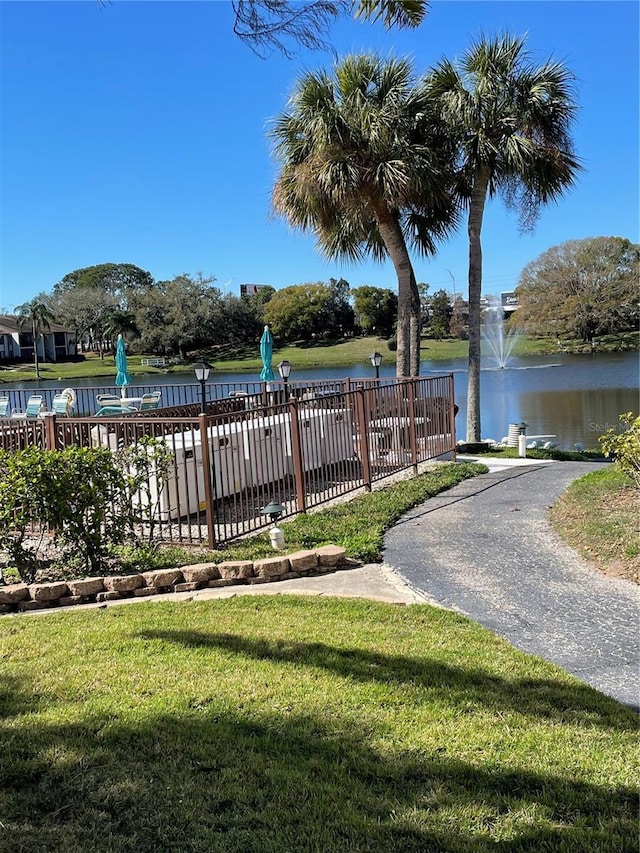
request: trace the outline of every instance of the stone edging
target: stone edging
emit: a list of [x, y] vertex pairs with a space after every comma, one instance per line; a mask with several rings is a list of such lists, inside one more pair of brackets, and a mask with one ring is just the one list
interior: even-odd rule
[[122, 576], [94, 577], [66, 581], [30, 584], [19, 583], [0, 586], [0, 614], [4, 614], [98, 602], [106, 602], [123, 598], [142, 597], [165, 593], [193, 591], [208, 587], [213, 588], [241, 584], [258, 584], [324, 573], [337, 568], [346, 561], [346, 549], [333, 545], [326, 545], [313, 550], [308, 550], [251, 561], [227, 561], [219, 563], [204, 563]]

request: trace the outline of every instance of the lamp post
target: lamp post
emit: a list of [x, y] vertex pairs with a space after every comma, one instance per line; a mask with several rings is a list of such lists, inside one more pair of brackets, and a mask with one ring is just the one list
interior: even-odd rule
[[194, 365], [194, 370], [197, 381], [201, 384], [201, 414], [206, 414], [206, 383], [210, 373], [211, 367], [207, 362], [201, 362]]
[[285, 402], [289, 402], [288, 387], [288, 382], [291, 371], [291, 365], [288, 360], [284, 360], [279, 363], [277, 367], [284, 384], [284, 398]]
[[375, 369], [375, 377], [378, 381], [380, 377], [380, 367], [382, 360], [382, 355], [377, 351], [371, 354], [370, 359], [371, 363]]

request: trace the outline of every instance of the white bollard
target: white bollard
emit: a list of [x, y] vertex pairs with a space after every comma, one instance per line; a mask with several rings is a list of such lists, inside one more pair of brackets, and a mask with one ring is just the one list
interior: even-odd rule
[[526, 457], [526, 442], [527, 440], [526, 435], [522, 434], [518, 436], [518, 455], [521, 459]]
[[276, 526], [274, 526], [269, 532], [270, 539], [272, 548], [275, 550], [283, 550], [285, 546], [285, 540], [284, 533], [281, 529]]

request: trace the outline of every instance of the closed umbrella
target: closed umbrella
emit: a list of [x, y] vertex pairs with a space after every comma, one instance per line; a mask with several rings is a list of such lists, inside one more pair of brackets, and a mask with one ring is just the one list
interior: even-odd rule
[[260, 374], [260, 379], [266, 382], [270, 382], [274, 380], [274, 376], [272, 364], [273, 340], [268, 326], [265, 325], [263, 334], [260, 341], [260, 352], [263, 364], [263, 368]]
[[118, 334], [115, 359], [117, 370], [115, 382], [116, 386], [122, 386], [121, 394], [124, 399], [126, 392], [126, 386], [131, 383], [131, 377], [127, 370], [127, 359], [124, 340], [122, 334]]

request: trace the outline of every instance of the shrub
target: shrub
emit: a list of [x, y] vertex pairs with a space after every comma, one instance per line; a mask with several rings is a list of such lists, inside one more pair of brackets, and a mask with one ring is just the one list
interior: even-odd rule
[[636, 487], [640, 489], [640, 416], [634, 416], [630, 411], [619, 416], [620, 426], [616, 428], [611, 428], [598, 439], [605, 456], [612, 458], [619, 469], [635, 483]]

